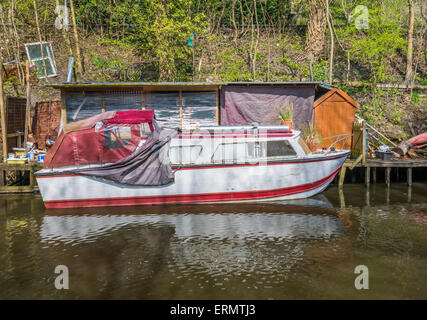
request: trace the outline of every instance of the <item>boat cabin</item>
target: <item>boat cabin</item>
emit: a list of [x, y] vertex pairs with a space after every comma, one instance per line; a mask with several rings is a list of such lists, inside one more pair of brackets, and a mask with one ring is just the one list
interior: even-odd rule
[[284, 126], [264, 125], [254, 126], [230, 126], [208, 127], [200, 127], [198, 130], [180, 135], [172, 140], [169, 151], [169, 157], [172, 165], [191, 165], [214, 164], [238, 164], [268, 162], [272, 162], [285, 159], [306, 157], [310, 152], [300, 135], [300, 131], [292, 131]]

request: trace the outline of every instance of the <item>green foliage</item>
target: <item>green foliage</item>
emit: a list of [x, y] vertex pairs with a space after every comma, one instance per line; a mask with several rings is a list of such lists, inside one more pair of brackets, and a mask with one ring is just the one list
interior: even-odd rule
[[220, 67], [218, 71], [218, 75], [222, 81], [249, 81], [251, 77], [251, 73], [247, 67], [247, 63], [243, 56], [237, 53], [236, 51], [239, 51], [239, 47], [237, 50], [232, 47], [228, 47], [217, 55], [220, 62]]
[[[407, 43], [402, 35], [406, 30], [402, 25], [400, 17], [401, 16], [402, 0], [388, 0], [390, 1], [377, 0], [373, 1], [359, 1], [359, 4], [365, 5], [369, 10], [369, 25], [368, 29], [357, 29], [353, 19], [351, 23], [342, 28], [337, 29], [338, 38], [344, 42], [352, 60], [361, 65], [366, 67], [370, 71], [369, 76], [370, 81], [376, 83], [390, 80], [390, 74], [387, 68], [391, 59], [396, 55], [399, 50], [405, 50]], [[340, 11], [337, 7], [337, 15], [343, 16], [345, 11], [351, 12], [350, 3], [346, 8], [344, 5]]]

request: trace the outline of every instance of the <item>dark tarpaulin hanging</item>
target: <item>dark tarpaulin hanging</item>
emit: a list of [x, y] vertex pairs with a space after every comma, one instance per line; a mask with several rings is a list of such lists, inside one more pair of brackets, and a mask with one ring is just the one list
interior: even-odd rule
[[153, 132], [141, 147], [136, 149], [131, 155], [117, 162], [100, 167], [73, 170], [73, 173], [78, 174], [102, 178], [114, 181], [122, 184], [144, 186], [152, 186], [165, 185], [174, 181], [174, 176], [170, 164], [168, 153], [170, 142], [173, 136], [177, 134], [177, 131], [165, 129], [156, 126]]
[[243, 85], [232, 85], [222, 86], [221, 92], [220, 125], [243, 125], [255, 122], [259, 124], [280, 124], [278, 108], [283, 108], [288, 104], [293, 104], [293, 117], [294, 127], [297, 129], [308, 122], [312, 123], [314, 98], [315, 92], [315, 86], [310, 84], [297, 86], [293, 85], [253, 85], [249, 86]]

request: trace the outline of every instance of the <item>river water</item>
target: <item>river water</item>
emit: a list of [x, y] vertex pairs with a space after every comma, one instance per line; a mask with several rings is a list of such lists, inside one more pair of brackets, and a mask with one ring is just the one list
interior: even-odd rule
[[[427, 184], [415, 183], [412, 188], [396, 183], [388, 189], [382, 184], [373, 185], [367, 190], [363, 185], [347, 184], [342, 193], [333, 185], [320, 195], [308, 199], [276, 203], [250, 204], [161, 206], [82, 209], [45, 209], [40, 195], [0, 196], [0, 299], [427, 299]], [[55, 267], [59, 265], [67, 266], [69, 274], [69, 290], [55, 289], [55, 279], [63, 273], [55, 274]], [[366, 265], [369, 289], [355, 289], [355, 268], [359, 265]]]

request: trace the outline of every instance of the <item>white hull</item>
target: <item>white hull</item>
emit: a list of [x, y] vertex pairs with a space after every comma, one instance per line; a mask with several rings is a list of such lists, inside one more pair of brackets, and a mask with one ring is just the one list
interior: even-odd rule
[[175, 182], [164, 186], [134, 186], [120, 184], [109, 180], [79, 175], [67, 175], [66, 171], [61, 172], [56, 170], [44, 169], [37, 176], [37, 181], [46, 207], [57, 208], [138, 205], [190, 203], [246, 202], [299, 199], [309, 197], [323, 191], [334, 178], [345, 160], [348, 152], [335, 152], [328, 155], [320, 155], [316, 157], [308, 157], [304, 159], [282, 160], [278, 162], [255, 165], [250, 164], [195, 166], [184, 167], [175, 171]]

